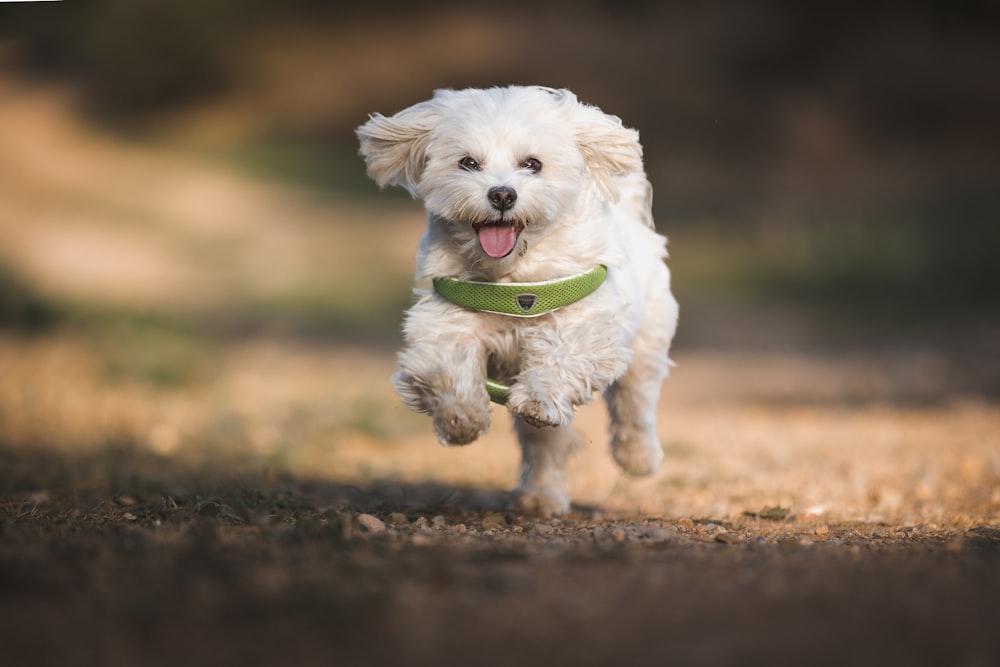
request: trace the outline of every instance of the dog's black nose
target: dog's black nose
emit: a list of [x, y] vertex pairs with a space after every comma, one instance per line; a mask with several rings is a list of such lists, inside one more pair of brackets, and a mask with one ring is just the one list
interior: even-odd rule
[[489, 190], [487, 196], [494, 208], [501, 212], [510, 209], [514, 204], [517, 198], [516, 190], [510, 187], [504, 186], [496, 186]]

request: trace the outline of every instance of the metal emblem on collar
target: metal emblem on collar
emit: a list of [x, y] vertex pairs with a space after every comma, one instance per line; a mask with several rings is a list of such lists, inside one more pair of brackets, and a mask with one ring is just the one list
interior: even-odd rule
[[527, 313], [531, 311], [537, 304], [538, 300], [538, 295], [529, 293], [523, 293], [515, 296], [515, 301], [518, 307], [522, 312]]

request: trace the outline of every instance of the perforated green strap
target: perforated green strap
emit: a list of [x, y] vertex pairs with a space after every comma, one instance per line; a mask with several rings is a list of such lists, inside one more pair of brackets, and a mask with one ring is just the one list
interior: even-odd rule
[[[607, 277], [607, 266], [600, 265], [590, 271], [567, 278], [541, 282], [519, 283], [503, 283], [469, 282], [446, 278], [433, 279], [434, 289], [440, 296], [457, 305], [477, 310], [519, 317], [536, 317], [553, 311], [580, 300], [597, 290]], [[495, 380], [487, 378], [486, 388], [492, 402], [503, 405], [507, 403], [510, 387]]]
[[477, 310], [519, 317], [536, 317], [576, 302], [594, 292], [606, 279], [608, 267], [601, 265], [589, 271], [567, 278], [538, 282], [514, 283], [496, 283], [465, 281], [448, 278], [437, 278], [433, 280], [434, 289], [440, 296], [457, 305]]
[[508, 400], [510, 387], [493, 379], [487, 378], [486, 383], [486, 389], [491, 401], [500, 405], [506, 405]]

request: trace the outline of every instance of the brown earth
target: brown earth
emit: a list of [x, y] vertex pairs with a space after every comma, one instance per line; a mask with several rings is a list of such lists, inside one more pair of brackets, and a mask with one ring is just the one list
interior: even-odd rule
[[[584, 409], [581, 424], [591, 443], [571, 464], [570, 484], [578, 504], [569, 516], [547, 521], [506, 511], [504, 490], [516, 477], [516, 448], [498, 409], [492, 435], [465, 449], [447, 450], [434, 443], [429, 424], [396, 406], [385, 378], [392, 361], [387, 353], [259, 342], [227, 350], [201, 385], [170, 391], [107, 381], [85, 343], [61, 340], [6, 341], [1, 349], [3, 443], [0, 454], [0, 622], [8, 664], [168, 665], [173, 664], [861, 664], [992, 665], [1000, 656], [1000, 415], [995, 405], [968, 399], [927, 407], [793, 400], [821, 371], [805, 360], [684, 354], [663, 401], [666, 468], [656, 479], [632, 481], [614, 468], [604, 446], [601, 409]], [[767, 383], [788, 385], [788, 393], [767, 397], [746, 371], [766, 362], [774, 368]], [[846, 361], [834, 375], [863, 383], [867, 366]], [[710, 392], [727, 377], [719, 367], [738, 369], [714, 398]]]

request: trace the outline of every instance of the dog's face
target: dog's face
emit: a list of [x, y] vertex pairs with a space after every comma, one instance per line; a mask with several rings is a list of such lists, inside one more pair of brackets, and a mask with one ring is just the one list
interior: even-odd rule
[[412, 106], [389, 118], [377, 114], [357, 130], [369, 174], [380, 186], [400, 185], [424, 200], [428, 213], [445, 223], [461, 249], [474, 261], [513, 262], [527, 250], [530, 235], [543, 233], [548, 226], [564, 220], [583, 197], [616, 198], [615, 177], [642, 169], [637, 132], [623, 127], [620, 120], [579, 102], [570, 91], [533, 87], [478, 89], [438, 91], [431, 100]]

